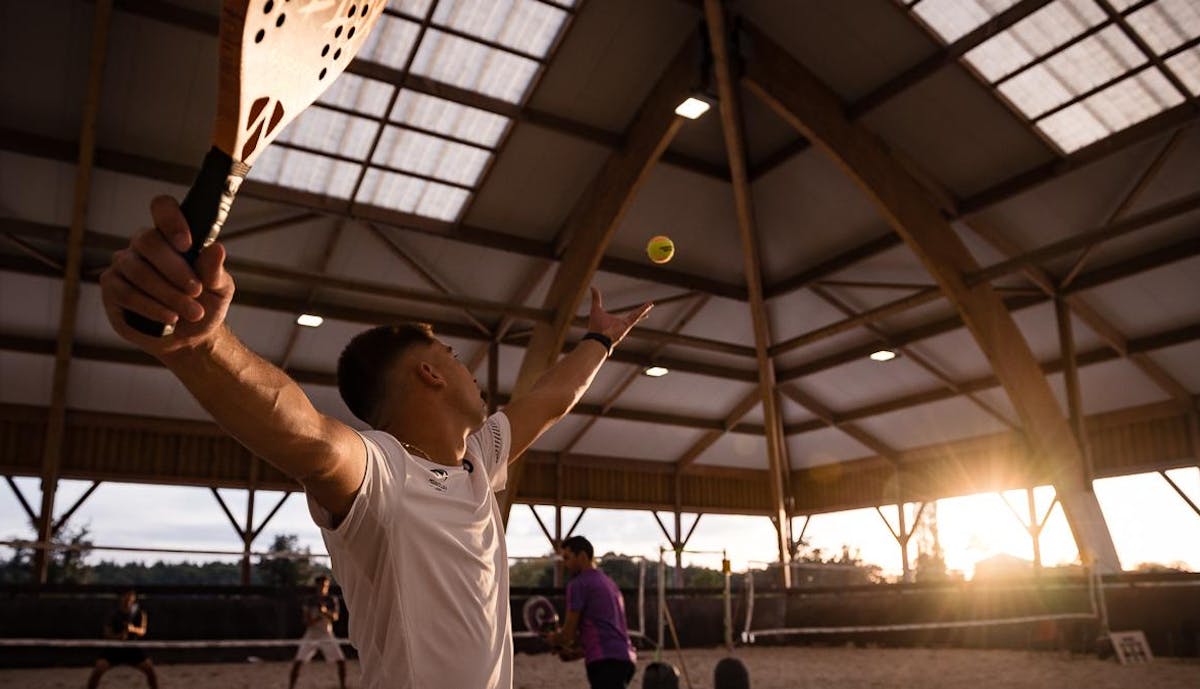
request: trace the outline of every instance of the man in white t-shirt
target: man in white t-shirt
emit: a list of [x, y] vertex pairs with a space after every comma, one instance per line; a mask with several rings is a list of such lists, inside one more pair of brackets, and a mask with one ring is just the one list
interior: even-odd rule
[[[349, 610], [350, 637], [360, 655], [366, 689], [506, 689], [512, 686], [512, 652], [507, 560], [501, 514], [494, 493], [505, 488], [508, 465], [576, 404], [613, 348], [650, 309], [649, 304], [622, 317], [604, 312], [599, 293], [593, 289], [588, 335], [502, 411], [487, 418], [478, 382], [450, 349], [423, 326], [378, 326], [355, 337], [338, 358], [338, 388], [349, 409], [374, 430], [361, 433], [317, 411], [295, 381], [243, 345], [223, 323], [235, 286], [223, 267], [225, 251], [218, 243], [206, 248], [192, 268], [179, 256], [192, 242], [186, 223], [173, 199], [159, 196], [150, 205], [155, 227], [137, 234], [100, 278], [106, 312], [116, 333], [160, 360], [188, 389], [223, 428], [251, 450], [304, 485], [313, 518], [321, 528]], [[122, 308], [175, 327], [173, 335], [163, 338], [146, 337], [125, 325]]]
[[325, 661], [332, 660], [336, 661], [340, 689], [346, 689], [346, 665], [345, 658], [333, 633], [333, 623], [339, 619], [340, 607], [338, 599], [330, 593], [330, 579], [322, 575], [315, 578], [316, 593], [303, 601], [301, 609], [306, 629], [301, 639], [291, 668], [289, 680], [289, 689], [293, 689], [298, 679], [301, 667], [308, 662], [319, 652]]

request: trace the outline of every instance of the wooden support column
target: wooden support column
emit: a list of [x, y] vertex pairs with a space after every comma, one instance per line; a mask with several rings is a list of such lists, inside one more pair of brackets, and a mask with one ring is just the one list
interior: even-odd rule
[[[563, 236], [569, 239], [569, 244], [549, 289], [543, 306], [553, 312], [552, 323], [537, 323], [525, 353], [513, 392], [514, 399], [528, 391], [542, 373], [557, 361], [578, 305], [586, 293], [610, 239], [639, 190], [683, 123], [683, 118], [674, 114], [674, 109], [685, 97], [695, 79], [699, 63], [699, 41], [694, 37], [687, 40], [653, 88], [624, 137], [624, 145], [612, 153], [572, 210], [566, 221]], [[519, 490], [524, 463], [518, 461], [510, 465], [507, 489], [503, 496], [503, 513], [506, 521]]]
[[1026, 489], [1027, 509], [1028, 518], [1023, 517], [1008, 501], [1002, 493], [997, 493], [1001, 500], [1025, 529], [1031, 538], [1034, 573], [1039, 575], [1043, 568], [1042, 557], [1040, 543], [1040, 537], [1055, 507], [1059, 502], [1057, 494], [1047, 508], [1045, 513], [1039, 517], [1036, 507], [1034, 488], [1030, 487]]
[[829, 154], [875, 203], [880, 213], [906, 242], [951, 301], [1005, 389], [1040, 460], [1054, 467], [1055, 485], [1085, 564], [1094, 564], [1103, 572], [1120, 572], [1120, 563], [1097, 499], [1087, 483], [1083, 454], [1032, 352], [1000, 298], [985, 281], [968, 282], [964, 277], [979, 267], [924, 186], [893, 157], [881, 140], [862, 126], [849, 122], [835, 93], [763, 33], [752, 26], [748, 28], [750, 58], [743, 83], [788, 122]]
[[913, 520], [913, 528], [908, 528], [903, 499], [898, 501], [896, 505], [897, 511], [897, 528], [894, 529], [878, 505], [876, 509], [878, 514], [900, 547], [902, 568], [902, 580], [907, 583], [913, 582], [912, 571], [909, 554], [909, 544], [922, 515], [928, 503], [921, 503]]
[[1077, 361], [1077, 351], [1075, 345], [1070, 310], [1064, 298], [1055, 298], [1055, 307], [1061, 359], [1063, 363], [1062, 372], [1067, 397], [1068, 419], [1083, 457], [1085, 470], [1084, 476], [1089, 486], [1095, 476], [1090, 454], [1082, 409], [1081, 393]]
[[[96, 139], [96, 122], [100, 105], [112, 6], [111, 0], [98, 0], [95, 5], [88, 80], [83, 115], [65, 272], [64, 277], [50, 404], [47, 419], [41, 476], [42, 498], [37, 527], [37, 540], [47, 544], [53, 536], [53, 514], [65, 429], [67, 387], [80, 291], [83, 246], [90, 194]], [[49, 551], [43, 548], [36, 550], [34, 578], [37, 583], [46, 583], [49, 569]]]
[[731, 55], [723, 5], [720, 0], [705, 0], [704, 8], [719, 96], [719, 109], [726, 152], [730, 168], [755, 342], [759, 397], [763, 408], [772, 501], [771, 514], [777, 526], [777, 549], [780, 561], [784, 587], [791, 587], [791, 570], [789, 563], [790, 525], [784, 499], [784, 483], [790, 473], [784, 463], [782, 420], [774, 389], [776, 381], [774, 362], [769, 353], [772, 333], [764, 300], [757, 227], [749, 177], [743, 118], [739, 91], [733, 72], [733, 61], [742, 57]]

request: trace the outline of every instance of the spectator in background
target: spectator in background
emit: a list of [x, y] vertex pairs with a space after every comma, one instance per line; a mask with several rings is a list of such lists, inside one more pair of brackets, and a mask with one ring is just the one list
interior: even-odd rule
[[302, 613], [306, 626], [306, 631], [300, 642], [291, 670], [289, 685], [289, 689], [295, 688], [302, 665], [312, 659], [318, 650], [326, 661], [332, 659], [336, 661], [340, 688], [346, 689], [346, 665], [345, 658], [333, 634], [332, 624], [340, 618], [340, 602], [337, 597], [330, 595], [330, 579], [325, 576], [317, 576], [314, 582], [318, 592], [305, 600], [302, 607]]
[[[135, 591], [131, 590], [121, 594], [118, 608], [108, 617], [102, 632], [105, 639], [121, 642], [126, 642], [144, 637], [147, 631], [148, 621], [145, 611], [140, 609]], [[153, 665], [141, 647], [126, 643], [121, 643], [102, 649], [101, 658], [97, 659], [88, 682], [88, 689], [96, 689], [99, 685], [101, 677], [114, 666], [123, 664], [133, 666], [144, 674], [151, 689], [158, 689], [157, 677]]]

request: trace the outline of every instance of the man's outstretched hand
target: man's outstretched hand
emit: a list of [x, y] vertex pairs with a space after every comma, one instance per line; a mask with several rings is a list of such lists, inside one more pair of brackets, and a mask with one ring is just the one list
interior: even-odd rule
[[[180, 253], [187, 250], [192, 242], [187, 223], [174, 199], [163, 196], [154, 199], [150, 206], [154, 227], [140, 232], [132, 238], [128, 247], [115, 253], [111, 266], [99, 277], [104, 307], [111, 325], [120, 336], [152, 355], [161, 356], [179, 350], [196, 347], [211, 339], [223, 322], [234, 292], [234, 282], [223, 267], [225, 256], [224, 248], [214, 243], [201, 252], [194, 266], [189, 266]], [[161, 338], [144, 335], [126, 324], [121, 311], [126, 309], [156, 321], [174, 326], [174, 334]]]
[[639, 307], [621, 315], [610, 314], [604, 310], [600, 292], [595, 287], [591, 287], [591, 305], [588, 326], [589, 331], [598, 332], [611, 339], [614, 347], [620, 342], [635, 325], [644, 319], [652, 308], [653, 304], [648, 302]]

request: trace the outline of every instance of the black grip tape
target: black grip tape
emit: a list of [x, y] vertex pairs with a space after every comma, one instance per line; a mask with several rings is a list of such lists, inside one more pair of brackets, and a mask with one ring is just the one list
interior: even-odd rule
[[[223, 216], [232, 200], [232, 194], [227, 188], [234, 173], [234, 161], [230, 156], [213, 146], [206, 155], [199, 173], [181, 204], [180, 209], [189, 227], [192, 240], [191, 248], [181, 254], [190, 265], [194, 264], [220, 216], [223, 225]], [[164, 324], [124, 309], [123, 314], [125, 322], [138, 332], [155, 337], [162, 337], [173, 333], [173, 326]]]

